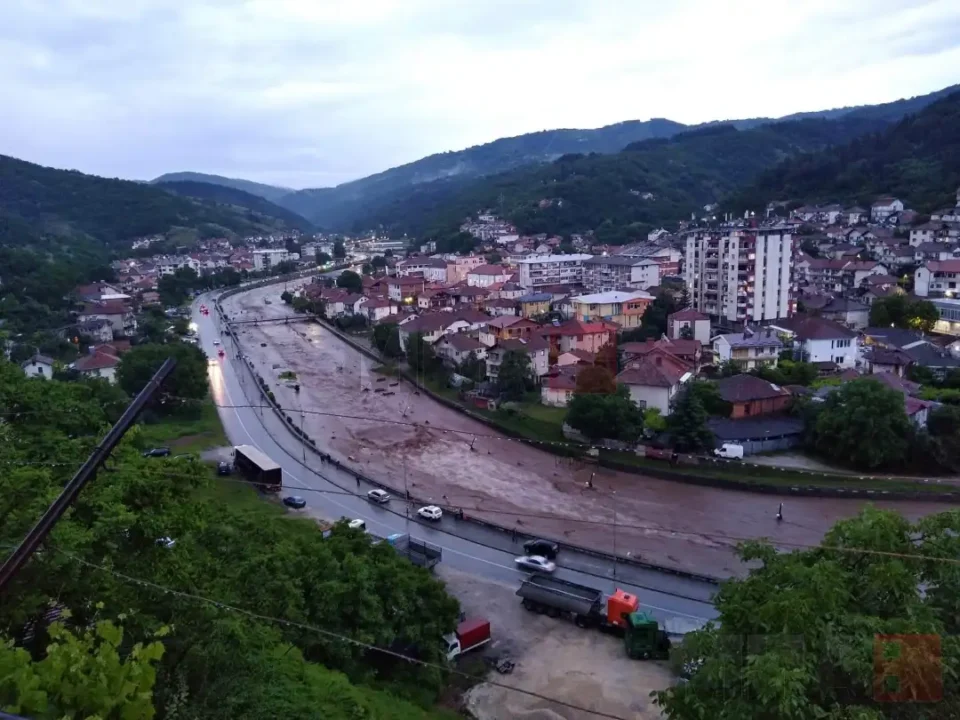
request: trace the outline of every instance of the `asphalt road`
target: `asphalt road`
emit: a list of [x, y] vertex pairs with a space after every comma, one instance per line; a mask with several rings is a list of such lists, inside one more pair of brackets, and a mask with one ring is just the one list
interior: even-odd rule
[[[416, 519], [415, 509], [405, 508], [401, 499], [394, 499], [389, 506], [377, 506], [364, 499], [369, 488], [348, 473], [321, 462], [316, 454], [304, 450], [303, 446], [269, 408], [248, 407], [257, 392], [250, 374], [228, 343], [225, 358], [218, 358], [215, 342], [220, 338], [219, 319], [214, 316], [212, 295], [203, 295], [194, 303], [193, 320], [198, 326], [201, 347], [209, 357], [209, 378], [214, 401], [222, 406], [219, 411], [228, 439], [235, 445], [248, 444], [259, 448], [283, 468], [285, 494], [299, 494], [324, 517], [335, 518], [343, 516], [364, 519], [370, 532], [383, 536], [402, 531], [443, 548], [442, 562], [465, 572], [519, 585], [526, 574], [515, 569], [513, 559], [522, 552], [509, 534], [446, 517], [434, 525]], [[668, 626], [681, 630], [717, 616], [710, 598], [715, 589], [713, 585], [574, 552], [563, 552], [558, 560], [557, 577], [611, 592], [616, 587], [637, 593], [643, 607]], [[198, 309], [205, 303], [211, 310], [210, 316], [203, 316]]]

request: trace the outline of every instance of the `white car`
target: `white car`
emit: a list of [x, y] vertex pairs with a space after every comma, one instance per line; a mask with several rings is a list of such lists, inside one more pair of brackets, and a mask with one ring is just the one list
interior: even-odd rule
[[357, 529], [364, 530], [366, 526], [365, 521], [361, 519], [354, 519], [349, 521], [348, 527], [352, 529]]
[[417, 511], [419, 516], [425, 519], [435, 521], [442, 519], [442, 508], [432, 505], [422, 507]]
[[387, 492], [381, 489], [374, 489], [367, 492], [367, 499], [378, 504], [385, 504], [389, 502], [391, 498]]
[[542, 556], [532, 555], [534, 556], [523, 556], [515, 558], [515, 563], [522, 568], [529, 570], [548, 573], [552, 573], [556, 568], [556, 564]]
[[214, 340], [213, 344], [215, 345], [213, 346], [220, 346], [221, 344], [219, 340]]

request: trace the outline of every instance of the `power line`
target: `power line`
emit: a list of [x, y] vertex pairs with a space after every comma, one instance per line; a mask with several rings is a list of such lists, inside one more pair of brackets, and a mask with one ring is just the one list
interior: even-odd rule
[[66, 551], [53, 547], [52, 549], [68, 557], [81, 564], [112, 575], [126, 582], [157, 590], [161, 592], [197, 602], [213, 606], [219, 609], [237, 613], [258, 621], [311, 631], [328, 638], [376, 652], [428, 668], [446, 671], [476, 682], [484, 682], [502, 689], [520, 693], [541, 700], [553, 703], [577, 711], [612, 720], [628, 720], [623, 717], [587, 708], [539, 693], [510, 685], [435, 663], [416, 658], [385, 648], [380, 647], [339, 633], [296, 621], [264, 615], [217, 600], [167, 587], [145, 580], [131, 576], [86, 560]]

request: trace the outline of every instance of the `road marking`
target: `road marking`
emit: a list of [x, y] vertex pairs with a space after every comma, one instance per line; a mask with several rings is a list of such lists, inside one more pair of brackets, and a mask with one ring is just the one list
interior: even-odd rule
[[[527, 576], [527, 573], [519, 570], [513, 566], [509, 566], [448, 547], [435, 542], [444, 552], [446, 552], [462, 556], [481, 563], [508, 570], [518, 575]], [[708, 620], [708, 618], [668, 609], [648, 603], [644, 603], [643, 607], [661, 611], [670, 615], [688, 618], [698, 620]], [[250, 440], [253, 445], [259, 449], [263, 450], [257, 443], [240, 416], [239, 408], [233, 407], [233, 413], [244, 432]], [[384, 523], [369, 516], [359, 514], [360, 517], [388, 530], [393, 530], [391, 526]], [[315, 489], [305, 483], [293, 473], [288, 470], [283, 470], [292, 478], [298, 482], [299, 487], [310, 490]], [[330, 497], [325, 498], [333, 504], [338, 506], [351, 513], [355, 514], [351, 508]], [[223, 392], [230, 405], [237, 405], [235, 404], [225, 381], [223, 384]], [[297, 462], [296, 458], [278, 442], [274, 440], [274, 444], [286, 454]], [[315, 471], [310, 471], [325, 481], [325, 482], [336, 485]], [[488, 548], [495, 552], [511, 555], [510, 551]], [[568, 567], [564, 568], [573, 572], [579, 572], [573, 568]], [[471, 543], [471, 541], [465, 538], [461, 538], [464, 542]], [[703, 602], [703, 604], [711, 604], [705, 601], [690, 601], [693, 602]], [[591, 564], [587, 567], [594, 567]], [[231, 363], [231, 368], [235, 367]], [[266, 432], [265, 425], [263, 430]], [[419, 539], [424, 540], [421, 536]], [[355, 497], [359, 498], [358, 494]]]

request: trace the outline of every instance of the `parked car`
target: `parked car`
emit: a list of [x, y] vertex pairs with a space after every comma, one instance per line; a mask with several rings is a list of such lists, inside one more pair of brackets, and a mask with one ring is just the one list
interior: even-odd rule
[[542, 556], [532, 555], [534, 556], [522, 556], [515, 559], [515, 563], [521, 568], [538, 572], [552, 573], [556, 568], [556, 564]]
[[366, 526], [364, 519], [353, 519], [348, 522], [348, 527], [352, 529], [356, 529], [365, 530]]
[[744, 450], [742, 445], [731, 443], [723, 443], [720, 448], [716, 448], [714, 451], [715, 456], [728, 459], [738, 459], [742, 460], [744, 456]]
[[220, 346], [221, 344], [222, 343], [218, 340], [214, 340], [213, 345], [216, 346]]
[[289, 507], [296, 509], [303, 509], [306, 505], [306, 501], [302, 497], [298, 496], [288, 496], [283, 499], [283, 504]]
[[160, 447], [148, 450], [143, 453], [143, 457], [168, 457], [171, 453], [170, 447]]
[[418, 509], [418, 515], [423, 518], [428, 520], [437, 521], [442, 518], [442, 509], [433, 505], [428, 506], [425, 506]]
[[225, 461], [220, 461], [217, 465], [217, 474], [223, 476], [232, 474], [232, 467], [230, 463]]
[[367, 492], [367, 499], [378, 504], [385, 504], [390, 501], [391, 497], [387, 492], [381, 489], [374, 489]]
[[523, 551], [530, 556], [540, 556], [551, 560], [555, 559], [559, 551], [559, 547], [557, 543], [549, 540], [541, 539], [533, 539], [523, 542]]

